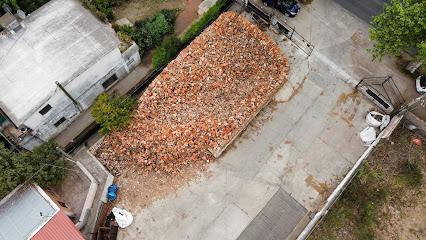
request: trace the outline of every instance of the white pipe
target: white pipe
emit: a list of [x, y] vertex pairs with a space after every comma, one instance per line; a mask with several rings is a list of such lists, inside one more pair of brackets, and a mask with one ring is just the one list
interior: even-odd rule
[[86, 198], [83, 208], [82, 213], [79, 220], [80, 221], [75, 224], [79, 230], [87, 223], [89, 214], [92, 207], [93, 203], [96, 193], [98, 185], [97, 181], [94, 178], [87, 170], [78, 160], [76, 163], [77, 165], [89, 179], [91, 182]]
[[362, 166], [365, 160], [370, 153], [380, 140], [384, 132], [384, 129], [376, 139], [363, 154], [357, 161], [354, 166], [349, 172], [346, 176], [329, 197], [324, 205], [319, 212], [316, 213], [315, 216], [309, 223], [298, 237], [297, 240], [305, 240], [309, 236], [313, 229], [322, 217], [328, 213], [328, 210], [333, 204], [344, 190], [345, 188], [350, 182], [356, 174], [361, 166]]

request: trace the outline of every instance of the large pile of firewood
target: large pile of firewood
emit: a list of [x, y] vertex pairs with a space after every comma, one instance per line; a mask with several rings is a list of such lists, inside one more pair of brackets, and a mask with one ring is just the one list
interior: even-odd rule
[[125, 130], [113, 133], [106, 137], [96, 152], [96, 156], [114, 173], [118, 173], [129, 166], [135, 167], [144, 171], [159, 170], [173, 172], [189, 162], [200, 161], [208, 162], [219, 156], [226, 147], [247, 125], [252, 118], [268, 103], [271, 98], [285, 82], [289, 68], [288, 62], [275, 42], [247, 20], [235, 13], [228, 12], [223, 14], [172, 61], [147, 89], [140, 99], [140, 105], [134, 112], [135, 121]]

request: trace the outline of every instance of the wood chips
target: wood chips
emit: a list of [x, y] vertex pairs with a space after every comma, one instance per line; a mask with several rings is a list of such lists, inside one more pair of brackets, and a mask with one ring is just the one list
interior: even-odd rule
[[285, 82], [289, 68], [288, 62], [275, 42], [247, 20], [232, 11], [223, 14], [172, 61], [147, 89], [140, 99], [140, 105], [134, 112], [135, 121], [125, 130], [113, 133], [106, 137], [96, 152], [96, 156], [115, 174], [131, 166], [146, 172], [152, 170], [174, 172], [190, 162], [210, 162], [224, 151], [226, 147], [248, 124], [251, 119], [268, 103], [271, 98]]

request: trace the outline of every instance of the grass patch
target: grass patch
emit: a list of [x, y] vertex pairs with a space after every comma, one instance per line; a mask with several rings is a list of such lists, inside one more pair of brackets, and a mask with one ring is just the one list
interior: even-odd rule
[[384, 173], [380, 173], [374, 169], [367, 163], [366, 163], [359, 172], [332, 208], [321, 224], [320, 223], [321, 234], [313, 234], [310, 239], [336, 239], [335, 232], [351, 222], [353, 226], [348, 231], [359, 239], [369, 240], [375, 238], [374, 228], [380, 223], [377, 220], [382, 213], [380, 209], [382, 205], [386, 202], [389, 195], [390, 194], [388, 190], [380, 185], [381, 177]]
[[[363, 239], [368, 240], [377, 239], [376, 231], [380, 231], [382, 239], [394, 238], [396, 230], [400, 235], [405, 231], [415, 234], [415, 230], [420, 222], [424, 221], [425, 209], [423, 205], [426, 192], [423, 186], [424, 180], [423, 176], [426, 163], [424, 156], [426, 156], [426, 147], [411, 144], [413, 133], [402, 127], [398, 127], [392, 134], [389, 140], [378, 145], [375, 151], [370, 155], [365, 164], [330, 210], [330, 211], [310, 237], [310, 239]], [[414, 213], [418, 222], [403, 220], [405, 218], [411, 218]], [[396, 223], [394, 216], [400, 214], [402, 221]], [[395, 223], [399, 224], [396, 228]]]
[[420, 187], [422, 184], [423, 179], [423, 175], [420, 168], [419, 168], [417, 164], [413, 164], [406, 160], [406, 162], [405, 160], [401, 166], [400, 175], [400, 177], [401, 181], [409, 187], [416, 188]]

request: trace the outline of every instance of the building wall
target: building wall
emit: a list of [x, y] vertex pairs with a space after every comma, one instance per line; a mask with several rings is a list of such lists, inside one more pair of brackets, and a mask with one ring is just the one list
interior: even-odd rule
[[[24, 125], [34, 130], [34, 133], [42, 139], [46, 141], [55, 137], [63, 130], [84, 111], [88, 109], [99, 94], [105, 91], [124, 77], [134, 68], [140, 63], [140, 58], [138, 48], [136, 44], [130, 47], [123, 55], [117, 47], [91, 66], [85, 71], [63, 86], [68, 93], [78, 102], [79, 106], [76, 106], [65, 94], [62, 90], [58, 87], [52, 96], [24, 122]], [[118, 79], [106, 88], [102, 84], [112, 77]], [[42, 115], [39, 111], [43, 109], [48, 103], [52, 108], [46, 114]], [[65, 118], [64, 122], [57, 126], [54, 124], [63, 118]], [[29, 146], [31, 141], [25, 144]]]

